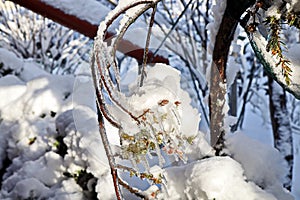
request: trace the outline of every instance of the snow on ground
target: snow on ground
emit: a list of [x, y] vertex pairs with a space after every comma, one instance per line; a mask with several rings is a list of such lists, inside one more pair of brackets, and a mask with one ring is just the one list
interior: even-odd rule
[[198, 200], [214, 199], [231, 200], [236, 199], [255, 200], [253, 199], [275, 200], [276, 198], [272, 195], [264, 191], [252, 182], [246, 180], [243, 174], [243, 169], [239, 163], [228, 157], [214, 157], [195, 162], [190, 164], [185, 167], [177, 167], [166, 169], [165, 175], [166, 179], [166, 186], [168, 193], [163, 199], [200, 199]]
[[25, 93], [26, 89], [24, 82], [23, 82], [15, 76], [13, 75], [8, 75], [0, 79], [1, 90], [0, 91], [0, 96], [7, 96], [11, 98], [3, 98], [0, 103], [0, 107], [3, 107], [8, 104], [17, 99]]
[[[32, 61], [23, 61], [17, 73], [13, 73], [0, 78], [0, 91], [7, 90], [10, 94], [1, 91], [0, 98], [5, 100], [0, 107], [1, 114], [0, 127], [0, 162], [6, 170], [3, 176], [0, 199], [26, 199], [30, 198], [63, 199], [115, 199], [113, 186], [106, 158], [99, 134], [97, 123], [92, 83], [89, 76], [84, 73], [76, 77], [52, 75], [40, 72]], [[211, 153], [211, 149], [201, 133], [194, 141], [194, 145], [187, 146], [186, 153], [189, 158], [188, 164], [179, 164], [175, 162], [163, 168], [153, 165], [150, 170], [162, 174], [163, 180], [162, 185], [154, 185], [144, 192], [150, 194], [160, 188], [162, 190], [156, 194], [158, 199], [201, 199], [205, 200], [212, 199], [232, 200], [239, 199], [289, 200], [293, 199], [280, 185], [285, 173], [279, 153], [269, 146], [261, 144], [240, 133], [228, 138], [228, 151], [233, 157], [214, 157]], [[140, 96], [136, 95], [132, 99], [138, 101], [147, 92], [153, 91], [158, 93], [157, 88], [161, 87], [166, 90], [166, 94], [169, 98], [184, 96], [188, 98], [179, 88], [179, 72], [169, 68], [168, 76], [163, 73], [168, 67], [162, 65], [148, 74], [145, 90], [141, 92]], [[136, 178], [124, 177], [126, 181], [144, 190], [149, 186]], [[107, 126], [107, 130], [115, 145], [118, 143], [118, 130]], [[181, 122], [191, 129], [181, 129], [188, 134], [194, 135], [198, 125], [191, 128], [188, 120]], [[195, 115], [194, 110], [184, 108], [180, 116]], [[157, 105], [161, 99], [150, 102], [144, 101], [148, 105]], [[14, 68], [13, 62], [3, 66]], [[133, 199], [133, 197], [126, 194], [127, 199]], [[20, 61], [15, 57], [16, 64]], [[157, 79], [161, 81], [157, 85]], [[160, 97], [164, 94], [156, 94]], [[182, 105], [188, 106], [182, 101]], [[207, 158], [198, 160], [206, 156]], [[154, 80], [155, 84], [151, 86]]]
[[[76, 130], [74, 123], [72, 111], [72, 96], [74, 81], [74, 77], [70, 76], [60, 76], [43, 73], [30, 61], [23, 62], [21, 68], [16, 75], [7, 75], [1, 78], [1, 91], [5, 90], [10, 93], [1, 92], [1, 99], [6, 99], [0, 106], [1, 113], [0, 132], [1, 142], [0, 151], [1, 167], [6, 168], [2, 184], [0, 196], [1, 199], [22, 199], [35, 198], [58, 199], [83, 199], [83, 189], [76, 183], [75, 179], [64, 175], [74, 176], [79, 174], [80, 170], [84, 170], [87, 164], [82, 158], [84, 157], [81, 152], [79, 143], [82, 133]], [[13, 63], [5, 64], [3, 66], [15, 69]], [[82, 121], [89, 120], [82, 116]], [[16, 65], [20, 60], [15, 58]]]
[[239, 132], [231, 136], [227, 139], [226, 144], [231, 156], [242, 165], [245, 170], [245, 175], [247, 178], [271, 193], [278, 199], [293, 199], [285, 190], [282, 185], [284, 181], [287, 170], [284, 165], [284, 160], [279, 151], [256, 140], [250, 138], [244, 134]]

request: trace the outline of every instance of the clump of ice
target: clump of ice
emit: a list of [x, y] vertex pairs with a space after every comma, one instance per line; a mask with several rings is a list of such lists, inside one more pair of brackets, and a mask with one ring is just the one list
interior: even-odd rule
[[[161, 158], [161, 148], [169, 154], [175, 155], [179, 158], [186, 161], [185, 154], [185, 149], [189, 139], [191, 141], [198, 135], [198, 128], [200, 117], [198, 111], [190, 106], [191, 100], [187, 92], [183, 91], [180, 87], [180, 73], [172, 67], [162, 64], [157, 64], [147, 70], [147, 76], [142, 87], [136, 87], [136, 84], [131, 86], [129, 90], [132, 94], [126, 98], [124, 105], [127, 105], [128, 109], [133, 115], [138, 116], [139, 123], [131, 118], [129, 115], [113, 106], [110, 109], [117, 121], [121, 124], [122, 128], [120, 137], [122, 141], [123, 156], [127, 159], [140, 159], [139, 156], [144, 157], [150, 150], [154, 150]], [[160, 159], [160, 166], [164, 161]], [[136, 140], [130, 140], [133, 136]], [[148, 141], [143, 144], [142, 140]], [[189, 118], [183, 117], [189, 115]]]

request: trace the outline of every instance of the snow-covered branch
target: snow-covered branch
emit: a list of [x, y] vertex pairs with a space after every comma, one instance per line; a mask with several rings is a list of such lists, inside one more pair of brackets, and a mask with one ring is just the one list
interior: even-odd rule
[[[287, 84], [281, 68], [282, 67], [278, 66], [279, 62], [279, 58], [274, 55], [266, 50], [267, 43], [266, 39], [262, 36], [262, 34], [257, 31], [249, 34], [250, 42], [252, 46], [257, 57], [259, 58], [265, 69], [271, 76], [274, 80], [278, 82], [282, 87], [291, 93], [298, 99], [300, 99], [300, 67], [299, 56], [298, 58], [294, 56], [290, 58], [289, 58], [287, 54], [287, 58], [291, 61], [291, 68], [292, 70], [290, 78], [290, 82], [291, 83]], [[291, 50], [291, 48], [289, 51], [294, 54], [297, 52], [296, 48]]]
[[[97, 24], [102, 20], [103, 20], [110, 10], [97, 1], [83, 1], [79, 2], [74, 0], [70, 1], [59, 1], [33, 0], [9, 0], [35, 12], [67, 27], [77, 31], [92, 39], [96, 36], [98, 28]], [[135, 44], [134, 45], [134, 41], [130, 40], [123, 39], [120, 43], [118, 50], [131, 57], [135, 58], [140, 61], [143, 56], [143, 48]], [[158, 55], [153, 55], [153, 52], [149, 52], [149, 56], [153, 57], [151, 61], [154, 63], [169, 63], [168, 59], [162, 56]], [[112, 32], [108, 32], [106, 35], [106, 38], [110, 38], [116, 35]], [[136, 51], [128, 51], [128, 49], [133, 49]]]

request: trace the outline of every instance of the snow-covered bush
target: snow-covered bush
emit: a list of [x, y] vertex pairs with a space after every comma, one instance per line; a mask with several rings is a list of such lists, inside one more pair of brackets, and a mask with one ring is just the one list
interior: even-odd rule
[[[0, 129], [1, 135], [0, 161], [1, 165], [1, 188], [0, 199], [95, 199], [97, 195], [95, 192], [95, 187], [97, 180], [91, 173], [87, 172], [88, 160], [92, 163], [92, 159], [86, 157], [84, 153], [86, 149], [81, 147], [80, 143], [86, 131], [76, 128], [75, 121], [73, 115], [73, 101], [72, 96], [75, 77], [71, 76], [52, 75], [45, 72], [41, 74], [40, 69], [36, 67], [36, 64], [27, 62], [25, 69], [20, 71], [17, 76], [13, 75], [8, 75], [0, 79], [1, 91], [1, 98], [7, 100], [2, 102], [0, 107], [1, 113]], [[16, 67], [20, 62], [24, 65], [16, 56], [10, 63], [3, 63]], [[85, 118], [81, 113], [81, 120], [85, 123], [91, 120], [88, 114]], [[97, 127], [95, 115], [93, 115], [94, 126], [88, 128]], [[11, 52], [5, 55], [2, 51], [3, 55], [9, 56]]]
[[35, 60], [35, 62], [40, 63], [42, 68], [50, 73], [59, 74], [68, 74], [73, 73], [80, 64], [87, 61], [88, 57], [87, 55], [90, 49], [88, 45], [89, 39], [50, 20], [23, 8], [9, 1], [1, 0], [0, 3], [0, 13], [1, 17], [0, 22], [0, 38], [1, 40], [0, 47], [6, 48], [11, 50], [21, 58], [27, 59], [28, 58]]

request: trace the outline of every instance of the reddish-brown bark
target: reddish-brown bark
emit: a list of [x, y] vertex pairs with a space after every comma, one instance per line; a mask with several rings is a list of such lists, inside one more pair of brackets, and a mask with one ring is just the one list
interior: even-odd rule
[[[37, 13], [54, 21], [78, 32], [92, 39], [96, 36], [98, 26], [94, 25], [87, 21], [66, 13], [64, 11], [46, 4], [40, 0], [10, 0], [13, 2], [33, 11], [33, 12]], [[123, 40], [119, 43], [118, 50], [128, 56], [132, 57], [136, 59], [141, 63], [143, 58], [144, 53], [144, 49], [138, 46], [127, 40]], [[153, 58], [151, 60], [152, 63], [164, 63], [168, 64], [169, 63], [168, 59], [162, 56], [156, 55], [153, 56], [153, 52], [149, 52], [148, 55], [149, 58]], [[107, 40], [115, 35], [109, 31], [106, 35]]]

